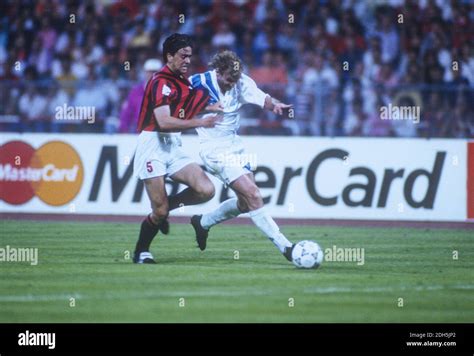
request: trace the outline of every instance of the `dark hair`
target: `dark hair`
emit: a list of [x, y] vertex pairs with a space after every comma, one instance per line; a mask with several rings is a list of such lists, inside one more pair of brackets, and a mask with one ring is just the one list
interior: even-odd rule
[[167, 55], [168, 53], [173, 56], [176, 52], [182, 48], [189, 47], [193, 48], [192, 41], [190, 36], [184, 34], [174, 33], [165, 40], [162, 47], [163, 47], [162, 52], [164, 63], [167, 63]]
[[229, 50], [225, 50], [221, 52], [214, 55], [209, 64], [210, 67], [217, 70], [221, 74], [225, 73], [229, 70], [230, 77], [234, 80], [239, 80], [243, 69], [243, 66], [241, 61], [237, 54]]

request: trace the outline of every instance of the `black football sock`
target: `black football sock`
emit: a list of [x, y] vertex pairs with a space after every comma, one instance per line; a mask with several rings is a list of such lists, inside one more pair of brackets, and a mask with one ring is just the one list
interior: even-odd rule
[[146, 219], [142, 222], [138, 242], [137, 241], [135, 252], [144, 252], [149, 250], [151, 243], [158, 232], [159, 225], [154, 224], [151, 220], [149, 214]]

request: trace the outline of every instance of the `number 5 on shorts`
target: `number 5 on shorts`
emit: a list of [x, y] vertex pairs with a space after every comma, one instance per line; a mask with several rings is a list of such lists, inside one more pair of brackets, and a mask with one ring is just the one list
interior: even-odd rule
[[153, 170], [153, 168], [150, 161], [146, 162], [146, 167], [148, 172], [152, 172]]

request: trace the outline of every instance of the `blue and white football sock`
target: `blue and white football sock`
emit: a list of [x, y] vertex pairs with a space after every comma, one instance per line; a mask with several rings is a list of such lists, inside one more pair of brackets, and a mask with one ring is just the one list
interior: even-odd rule
[[237, 204], [238, 200], [237, 198], [231, 198], [221, 203], [219, 207], [213, 211], [202, 215], [201, 221], [201, 225], [204, 229], [209, 230], [213, 226], [224, 221], [231, 219], [241, 214], [241, 212], [238, 208]]
[[263, 207], [256, 210], [248, 212], [250, 217], [254, 223], [273, 243], [280, 251], [282, 254], [285, 250], [285, 247], [291, 247], [292, 243], [280, 232], [278, 225], [274, 222], [273, 218], [269, 215], [265, 207]]

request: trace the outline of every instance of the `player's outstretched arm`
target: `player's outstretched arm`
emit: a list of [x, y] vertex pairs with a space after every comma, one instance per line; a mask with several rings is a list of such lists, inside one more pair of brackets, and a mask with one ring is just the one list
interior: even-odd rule
[[285, 104], [281, 102], [267, 94], [266, 99], [265, 97], [264, 109], [266, 109], [274, 112], [275, 114], [282, 115], [284, 109], [288, 109], [292, 107], [294, 105], [289, 104]]
[[171, 108], [167, 105], [161, 106], [154, 109], [154, 114], [158, 124], [160, 130], [167, 131], [183, 131], [194, 128], [201, 127], [214, 127], [216, 123], [222, 120], [222, 118], [220, 115], [216, 115], [208, 117], [201, 119], [196, 119], [184, 120], [177, 118], [171, 116], [170, 109]]

